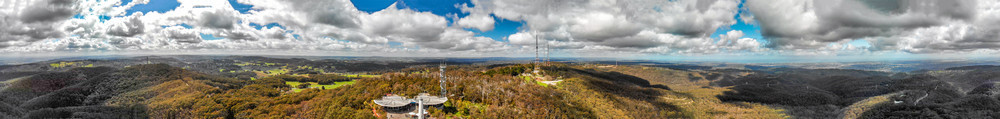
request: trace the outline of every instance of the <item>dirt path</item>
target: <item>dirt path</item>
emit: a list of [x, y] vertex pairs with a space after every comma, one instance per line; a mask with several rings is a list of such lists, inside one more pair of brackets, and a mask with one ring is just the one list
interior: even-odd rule
[[541, 83], [544, 83], [548, 85], [555, 85], [560, 82], [564, 80], [556, 80], [554, 81], [541, 81]]

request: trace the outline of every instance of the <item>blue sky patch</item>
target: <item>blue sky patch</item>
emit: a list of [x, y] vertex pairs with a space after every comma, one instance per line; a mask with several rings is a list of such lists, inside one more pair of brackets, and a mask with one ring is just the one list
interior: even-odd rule
[[847, 43], [848, 44], [849, 44], [856, 47], [872, 47], [871, 43], [869, 41], [862, 39], [856, 39], [858, 40], [853, 40]]
[[98, 17], [101, 23], [102, 22], [103, 23], [104, 22], [111, 19], [112, 17], [105, 15], [99, 15]]
[[[469, 15], [468, 13], [463, 13], [460, 8], [456, 7], [456, 5], [465, 4], [469, 7], [474, 7], [470, 0], [351, 0], [352, 4], [360, 11], [368, 13], [372, 13], [383, 10], [391, 5], [395, 3], [397, 9], [408, 9], [420, 12], [429, 12], [436, 15], [445, 17], [449, 22], [449, 24], [454, 23], [456, 19], [446, 16], [454, 15], [459, 18], [463, 18]], [[484, 32], [477, 29], [464, 29], [478, 34], [476, 36], [490, 37], [494, 39], [500, 41], [505, 37], [518, 32], [520, 27], [525, 23], [518, 21], [513, 21], [497, 18], [494, 15], [495, 25], [494, 23], [495, 28], [493, 30]]]
[[178, 7], [180, 4], [178, 1], [174, 0], [151, 0], [146, 4], [139, 4], [132, 7], [126, 10], [126, 16], [130, 15], [136, 12], [140, 12], [146, 14], [146, 13], [155, 11], [156, 12], [163, 13], [174, 9]]
[[[455, 14], [459, 18], [463, 18], [469, 14], [465, 13], [462, 13], [461, 9], [460, 9], [454, 5], [458, 4], [462, 4], [471, 5], [472, 4], [470, 0], [401, 0], [399, 1], [405, 4], [397, 4], [396, 8], [403, 9], [409, 9], [420, 12], [430, 12], [436, 15], [441, 16], [447, 16], [450, 14]], [[455, 21], [449, 18], [449, 22]]]
[[284, 29], [286, 28], [276, 23], [270, 23], [263, 25], [262, 25], [255, 23], [250, 23], [248, 24], [258, 30], [260, 30], [264, 28], [269, 28], [278, 27]]
[[72, 17], [72, 18], [77, 19], [84, 19], [84, 16], [81, 14], [77, 14]]
[[224, 39], [221, 37], [217, 37], [211, 34], [200, 33], [201, 38], [204, 40], [215, 40]]
[[248, 14], [250, 10], [252, 10], [253, 5], [244, 4], [237, 2], [239, 1], [233, 0], [228, 0], [229, 4], [236, 10], [243, 14]]
[[[104, 22], [111, 19], [112, 17], [104, 15], [98, 15], [98, 17], [99, 21], [103, 23]], [[74, 19], [84, 19], [87, 17], [82, 14], [77, 14], [72, 17]]]
[[124, 6], [133, 1], [134, 0], [121, 0], [121, 3], [118, 5], [116, 6]]
[[717, 29], [714, 33], [709, 36], [714, 39], [719, 39], [719, 36], [725, 34], [730, 31], [735, 30], [740, 30], [745, 34], [740, 38], [752, 38], [762, 43], [767, 43], [768, 41], [763, 37], [761, 33], [760, 34], [761, 29], [756, 20], [755, 22], [749, 23], [740, 19], [741, 14], [753, 14], [746, 10], [744, 6], [745, 0], [743, 0], [738, 7], [740, 9], [736, 15], [735, 14], [733, 18], [737, 20], [736, 24], [731, 25], [727, 27], [721, 27]]
[[397, 48], [401, 48], [402, 43], [393, 41], [389, 41], [388, 44], [390, 47]]
[[375, 12], [380, 11], [386, 8], [396, 1], [397, 0], [351, 0], [352, 4], [360, 11], [365, 12], [370, 14]]
[[160, 27], [165, 28], [173, 26], [179, 26], [183, 27], [187, 29], [189, 29], [193, 28], [193, 27], [187, 24], [185, 24], [181, 23], [183, 24], [173, 25], [164, 25]]
[[[358, 10], [368, 13], [372, 13], [383, 10], [394, 3], [398, 3], [396, 4], [397, 9], [409, 9], [414, 11], [423, 12], [429, 12], [436, 15], [441, 16], [447, 16], [450, 14], [455, 14], [458, 18], [462, 18], [468, 15], [468, 13], [464, 13], [457, 7], [454, 6], [457, 4], [465, 4], [471, 7], [473, 6], [470, 0], [397, 0], [350, 0]], [[457, 19], [446, 17], [449, 23], [453, 23]]]

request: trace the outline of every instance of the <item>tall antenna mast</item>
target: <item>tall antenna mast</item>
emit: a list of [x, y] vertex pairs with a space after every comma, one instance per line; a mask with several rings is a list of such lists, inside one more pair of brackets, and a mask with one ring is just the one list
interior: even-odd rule
[[441, 95], [443, 97], [447, 97], [446, 84], [446, 78], [445, 74], [446, 70], [446, 58], [439, 67], [440, 67], [440, 75], [439, 73], [440, 78], [439, 83], [440, 81]]
[[539, 52], [538, 42], [538, 38], [537, 31], [534, 35], [535, 39], [535, 49], [536, 53], [534, 54], [536, 54], [535, 59], [536, 57], [535, 61], [535, 63], [536, 65], [539, 61], [539, 55], [538, 51]]
[[550, 49], [549, 45], [550, 46], [548, 41], [546, 38], [545, 47], [546, 45], [545, 49], [546, 47], [545, 56], [545, 63], [547, 66], [550, 61], [549, 55], [550, 53]]
[[536, 57], [534, 64], [534, 68], [532, 72], [537, 75], [540, 71], [539, 70], [539, 54], [538, 39], [538, 35], [536, 31], [534, 35], [535, 37], [535, 49], [536, 53], [535, 59]]

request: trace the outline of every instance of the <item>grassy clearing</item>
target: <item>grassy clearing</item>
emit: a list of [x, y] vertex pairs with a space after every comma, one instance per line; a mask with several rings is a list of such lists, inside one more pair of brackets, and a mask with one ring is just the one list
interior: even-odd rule
[[886, 94], [878, 96], [868, 98], [864, 100], [855, 103], [851, 105], [846, 108], [844, 108], [844, 114], [842, 117], [845, 119], [853, 119], [860, 118], [863, 113], [875, 107], [876, 105], [884, 103], [889, 103], [891, 102], [890, 97], [895, 96], [901, 94], [899, 93], [892, 93], [890, 94]]
[[535, 81], [535, 83], [544, 87], [548, 87], [549, 85], [545, 83], [539, 81]]
[[549, 85], [540, 81], [537, 81], [532, 78], [533, 77], [527, 76], [517, 76], [517, 77], [522, 79], [526, 81], [527, 82], [533, 82], [538, 85], [545, 87], [548, 87]]
[[[328, 85], [321, 85], [316, 82], [307, 82], [305, 83], [310, 83], [313, 84], [308, 87], [310, 88], [316, 88], [331, 89], [339, 87], [346, 85], [350, 85], [355, 83], [357, 81], [351, 80], [353, 81], [347, 81], [335, 82], [334, 84]], [[290, 86], [295, 87], [304, 82], [290, 81], [286, 81], [285, 83]], [[299, 92], [306, 89], [293, 88], [292, 90], [295, 92]]]

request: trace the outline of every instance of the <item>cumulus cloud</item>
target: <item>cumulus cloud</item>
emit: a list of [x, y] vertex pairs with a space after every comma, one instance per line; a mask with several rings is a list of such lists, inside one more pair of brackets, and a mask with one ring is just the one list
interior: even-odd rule
[[183, 27], [177, 26], [173, 26], [171, 27], [165, 28], [162, 32], [162, 34], [166, 36], [166, 38], [173, 39], [180, 43], [200, 43], [202, 40], [197, 32], [193, 30], [187, 29]]
[[650, 31], [646, 31], [644, 32], [640, 32], [635, 35], [631, 35], [627, 37], [617, 37], [612, 39], [606, 40], [601, 41], [597, 43], [601, 45], [625, 48], [638, 48], [642, 49], [647, 48], [659, 46], [665, 43], [659, 40], [662, 38], [660, 35]]
[[469, 16], [462, 18], [458, 20], [457, 24], [465, 28], [475, 28], [481, 31], [489, 31], [493, 30], [495, 22], [495, 20], [491, 16], [479, 14], [474, 14]]
[[[748, 0], [746, 6], [760, 24], [764, 35], [770, 38], [771, 43], [770, 47], [781, 49], [814, 49], [824, 47], [831, 42], [847, 41], [858, 39], [865, 39], [878, 40], [878, 49], [885, 50], [910, 50], [914, 44], [907, 40], [924, 39], [921, 41], [944, 38], [950, 41], [967, 41], [980, 35], [954, 37], [938, 36], [927, 36], [927, 32], [956, 32], [960, 31], [977, 32], [989, 32], [990, 28], [945, 28], [967, 26], [971, 24], [982, 24], [983, 20], [982, 14], [988, 14], [991, 3], [997, 2], [988, 0], [886, 0], [882, 1], [860, 0]], [[985, 47], [969, 46], [958, 46], [954, 47], [924, 47], [927, 48], [944, 50], [955, 49], [977, 49]], [[949, 46], [954, 42], [937, 42]], [[1000, 37], [994, 37], [989, 39], [996, 39]]]
[[233, 12], [229, 11], [221, 10], [216, 10], [218, 11], [210, 12], [204, 12], [200, 15], [201, 17], [198, 22], [201, 26], [206, 27], [213, 28], [228, 29], [232, 29], [235, 25], [237, 20], [236, 19]]
[[[544, 1], [473, 1], [474, 9], [463, 5], [455, 5], [472, 14], [451, 23], [444, 16], [393, 7], [371, 13], [360, 12], [347, 0], [286, 1], [270, 0], [240, 1], [242, 3], [254, 5], [255, 10], [247, 14], [240, 14], [224, 1], [180, 0], [181, 5], [172, 11], [162, 12], [139, 13], [104, 21], [94, 16], [103, 15], [124, 15], [124, 9], [149, 2], [140, 0], [122, 6], [116, 1], [89, 2], [74, 5], [90, 5], [87, 11], [76, 12], [86, 16], [81, 19], [73, 19], [65, 26], [51, 26], [53, 37], [68, 32], [74, 35], [70, 41], [103, 43], [112, 50], [151, 49], [202, 49], [261, 48], [296, 49], [290, 44], [313, 45], [328, 42], [342, 45], [325, 45], [342, 50], [356, 50], [354, 46], [344, 45], [385, 46], [391, 42], [399, 43], [404, 47], [430, 51], [468, 51], [487, 52], [514, 50], [529, 45], [528, 41], [536, 35], [543, 39], [540, 43], [563, 49], [603, 49], [610, 48], [622, 51], [634, 51], [678, 43], [686, 43], [690, 39], [697, 39], [701, 42], [718, 27], [733, 24], [737, 0], [700, 1], [690, 0], [675, 1], [582, 1], [562, 2]], [[462, 28], [473, 28], [482, 31], [492, 31], [495, 23], [494, 16], [498, 18], [526, 22], [525, 30], [534, 32], [528, 40], [524, 37], [526, 33], [522, 32], [509, 36], [506, 42], [481, 36]], [[275, 23], [280, 24], [282, 28], [266, 28], [258, 29], [248, 26], [249, 23], [262, 24]], [[198, 34], [211, 34], [228, 40], [203, 41]], [[21, 40], [17, 46], [40, 45], [32, 40]], [[179, 27], [180, 24], [192, 24], [192, 28]], [[48, 39], [50, 37], [39, 37], [35, 40]], [[309, 46], [305, 49], [324, 49]], [[24, 25], [20, 22], [11, 24]], [[66, 32], [58, 31], [66, 28]], [[19, 20], [24, 18], [9, 19]]]
[[441, 34], [445, 33], [445, 29], [448, 29], [448, 21], [444, 17], [435, 15], [428, 12], [418, 12], [410, 10], [400, 9], [396, 9], [393, 5], [388, 8], [362, 17], [361, 18], [364, 24], [362, 27], [363, 32], [369, 33], [380, 36], [384, 36], [395, 41], [422, 42], [427, 42], [436, 41], [441, 39]]
[[362, 13], [356, 9], [350, 1], [344, 0], [309, 0], [307, 1], [299, 1], [291, 2], [290, 6], [284, 6], [287, 7], [291, 7], [296, 10], [305, 12], [308, 16], [307, 16], [311, 21], [324, 24], [331, 25], [342, 28], [354, 28], [358, 27], [361, 22], [358, 17]]
[[510, 44], [519, 45], [534, 45], [536, 40], [536, 36], [533, 35], [535, 34], [524, 32], [520, 32], [511, 35], [507, 37], [507, 41], [508, 40]]
[[78, 12], [76, 5], [77, 5], [76, 0], [38, 0], [32, 5], [24, 8], [20, 14], [20, 18], [23, 22], [27, 23], [42, 22], [50, 22], [59, 21], [67, 19], [71, 16]]
[[[590, 47], [600, 49], [609, 48], [617, 50], [639, 50], [666, 45], [670, 45], [668, 41], [686, 42], [685, 40], [701, 39], [706, 37], [720, 27], [735, 24], [733, 17], [737, 14], [739, 0], [687, 0], [669, 1], [647, 0], [561, 1], [517, 0], [474, 0], [475, 7], [462, 7], [463, 11], [475, 14], [492, 14], [499, 18], [525, 22], [530, 32], [536, 32], [539, 37], [560, 42], [573, 42], [567, 44], [590, 45], [599, 45], [603, 47]], [[527, 33], [522, 32], [508, 36], [511, 44], [522, 45], [526, 43]], [[584, 46], [577, 46], [571, 48], [587, 48]]]
[[11, 46], [21, 45], [26, 44], [44, 39], [51, 38], [55, 38], [63, 36], [63, 33], [61, 32], [53, 26], [44, 24], [19, 24], [19, 22], [14, 21], [10, 21], [10, 19], [2, 19], [0, 24], [0, 28], [5, 29], [0, 31], [0, 48]]
[[108, 35], [121, 36], [128, 37], [135, 36], [135, 35], [143, 33], [146, 24], [143, 24], [141, 20], [137, 17], [142, 16], [142, 13], [137, 13], [130, 16], [127, 18], [119, 19], [115, 19], [111, 21], [108, 21], [113, 25], [110, 25], [110, 27], [107, 32]]
[[251, 41], [256, 40], [260, 37], [253, 34], [247, 32], [239, 31], [233, 31], [229, 32], [221, 33], [220, 35], [228, 39], [235, 40], [247, 40]]
[[624, 16], [618, 15], [618, 16], [607, 13], [597, 12], [589, 13], [573, 19], [571, 19], [568, 31], [573, 37], [575, 39], [587, 41], [600, 42], [613, 38], [621, 38], [635, 35], [641, 30], [641, 27], [626, 20]]
[[9, 0], [0, 5], [0, 34], [0, 48], [12, 46], [18, 46], [32, 43], [43, 39], [64, 37], [64, 34], [59, 27], [65, 19], [69, 19], [71, 16], [79, 11], [75, 0]]
[[[227, 0], [179, 0], [181, 5], [171, 11], [125, 14], [132, 7], [150, 2], [148, 0], [138, 0], [121, 5], [120, 1], [66, 0], [5, 0], [0, 3], [0, 52], [97, 51], [111, 50], [126, 51], [195, 51], [216, 50], [331, 51], [367, 54], [385, 53], [418, 54], [495, 54], [532, 52], [537, 38], [539, 45], [550, 46], [558, 52], [578, 53], [653, 54], [699, 54], [772, 52], [783, 54], [829, 54], [895, 51], [920, 53], [1000, 51], [1000, 4], [994, 0], [750, 0], [740, 8], [741, 0], [592, 0], [585, 1], [519, 0], [473, 0], [470, 5], [453, 5], [468, 16], [453, 15], [441, 16], [433, 13], [391, 6], [383, 10], [369, 13], [357, 10], [349, 0], [237, 0], [243, 4], [253, 5], [254, 10], [242, 13], [233, 9]], [[500, 39], [480, 36], [477, 31], [488, 32], [495, 30], [496, 19], [524, 22], [516, 32]], [[740, 30], [720, 31], [721, 27], [733, 26], [740, 20], [760, 27], [764, 40]], [[868, 41], [871, 46], [856, 46], [848, 42], [858, 40]], [[223, 40], [204, 40], [201, 34], [219, 37]]]
[[[1000, 32], [1000, 1], [981, 0], [976, 2], [974, 7], [969, 6], [975, 9], [973, 16], [966, 16], [970, 19], [962, 21], [952, 21], [945, 25], [934, 26], [915, 29], [904, 33], [883, 37], [869, 38], [878, 42], [876, 48], [884, 50], [901, 50], [907, 52], [916, 53], [969, 52], [985, 50], [994, 52], [1000, 50], [1000, 35], [996, 35]], [[952, 12], [952, 10], [946, 10], [945, 12]]]

